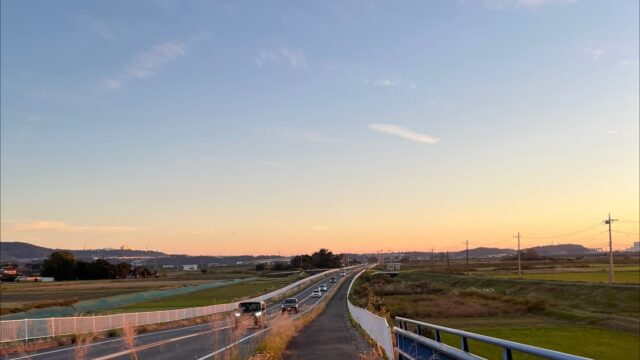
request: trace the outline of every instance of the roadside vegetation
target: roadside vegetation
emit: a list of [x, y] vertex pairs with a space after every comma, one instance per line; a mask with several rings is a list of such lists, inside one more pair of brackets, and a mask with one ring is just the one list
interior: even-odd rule
[[[476, 275], [481, 273], [505, 271], [494, 263], [491, 270], [474, 270], [471, 276], [433, 271], [432, 263], [407, 263], [396, 278], [385, 275], [374, 275], [371, 270], [358, 279], [350, 296], [353, 303], [387, 317], [392, 325], [396, 315], [435, 324], [452, 327], [565, 352], [601, 359], [640, 358], [640, 307], [640, 288], [636, 286], [612, 286], [592, 283], [572, 283], [549, 281], [527, 281]], [[499, 350], [491, 346], [472, 342], [471, 349], [488, 358], [500, 357]], [[444, 341], [458, 348], [460, 340], [456, 337], [443, 337]]]

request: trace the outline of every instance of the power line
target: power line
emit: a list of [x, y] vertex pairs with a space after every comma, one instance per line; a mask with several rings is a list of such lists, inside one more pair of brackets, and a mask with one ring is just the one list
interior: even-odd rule
[[534, 239], [547, 239], [563, 237], [572, 235], [580, 233], [597, 227], [601, 225], [600, 224], [599, 222], [598, 224], [592, 225], [586, 228], [579, 230], [567, 233], [557, 235], [547, 236], [539, 237], [541, 236], [527, 236], [527, 238]]

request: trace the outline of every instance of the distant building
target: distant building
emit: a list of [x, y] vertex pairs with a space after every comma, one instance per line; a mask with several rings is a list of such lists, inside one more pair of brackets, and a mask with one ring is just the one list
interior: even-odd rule
[[198, 269], [198, 265], [196, 264], [191, 264], [187, 265], [182, 265], [182, 270], [185, 271], [197, 271]]
[[394, 263], [390, 262], [386, 264], [386, 269], [389, 271], [396, 271], [400, 270], [401, 265], [400, 263], [392, 262]]
[[170, 265], [171, 264], [167, 265], [162, 265], [162, 268], [169, 269], [175, 268], [177, 266], [173, 265]]
[[624, 250], [627, 252], [640, 252], [640, 242], [634, 242], [633, 246]]

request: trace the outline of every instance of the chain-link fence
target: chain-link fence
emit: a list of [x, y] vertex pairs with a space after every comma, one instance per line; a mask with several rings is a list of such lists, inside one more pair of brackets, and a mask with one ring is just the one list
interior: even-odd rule
[[[238, 303], [221, 304], [199, 307], [169, 310], [145, 312], [126, 313], [98, 316], [57, 317], [38, 319], [4, 320], [0, 322], [0, 342], [25, 340], [75, 334], [91, 333], [132, 326], [137, 326], [181, 320], [203, 316], [228, 312], [234, 310]], [[338, 268], [321, 273], [313, 275], [267, 294], [261, 295], [253, 300], [265, 300], [277, 298], [294, 289], [317, 279], [338, 271]]]

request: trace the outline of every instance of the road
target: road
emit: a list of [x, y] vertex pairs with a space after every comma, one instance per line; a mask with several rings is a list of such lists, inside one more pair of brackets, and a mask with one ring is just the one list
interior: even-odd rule
[[315, 360], [338, 359], [361, 359], [372, 350], [362, 337], [349, 322], [349, 314], [346, 304], [347, 293], [352, 274], [340, 287], [335, 295], [326, 306], [323, 312], [301, 331], [290, 343], [282, 359], [287, 360]]
[[[236, 330], [231, 319], [222, 317], [209, 323], [141, 334], [134, 337], [121, 337], [96, 341], [89, 343], [66, 346], [28, 353], [10, 355], [4, 358], [13, 360], [24, 359], [45, 359], [49, 360], [74, 359], [97, 359], [101, 360], [114, 359], [131, 359], [134, 352], [137, 359], [196, 359], [200, 360], [237, 357], [246, 358], [265, 335], [268, 329], [253, 328]], [[301, 302], [300, 311], [304, 312], [314, 306], [320, 299], [310, 297], [312, 290], [317, 288], [319, 284], [326, 283], [330, 290], [333, 284], [324, 279], [314, 283], [296, 295]], [[277, 317], [292, 316], [287, 314], [280, 314], [279, 303], [269, 306], [268, 311], [268, 317], [273, 320]]]

